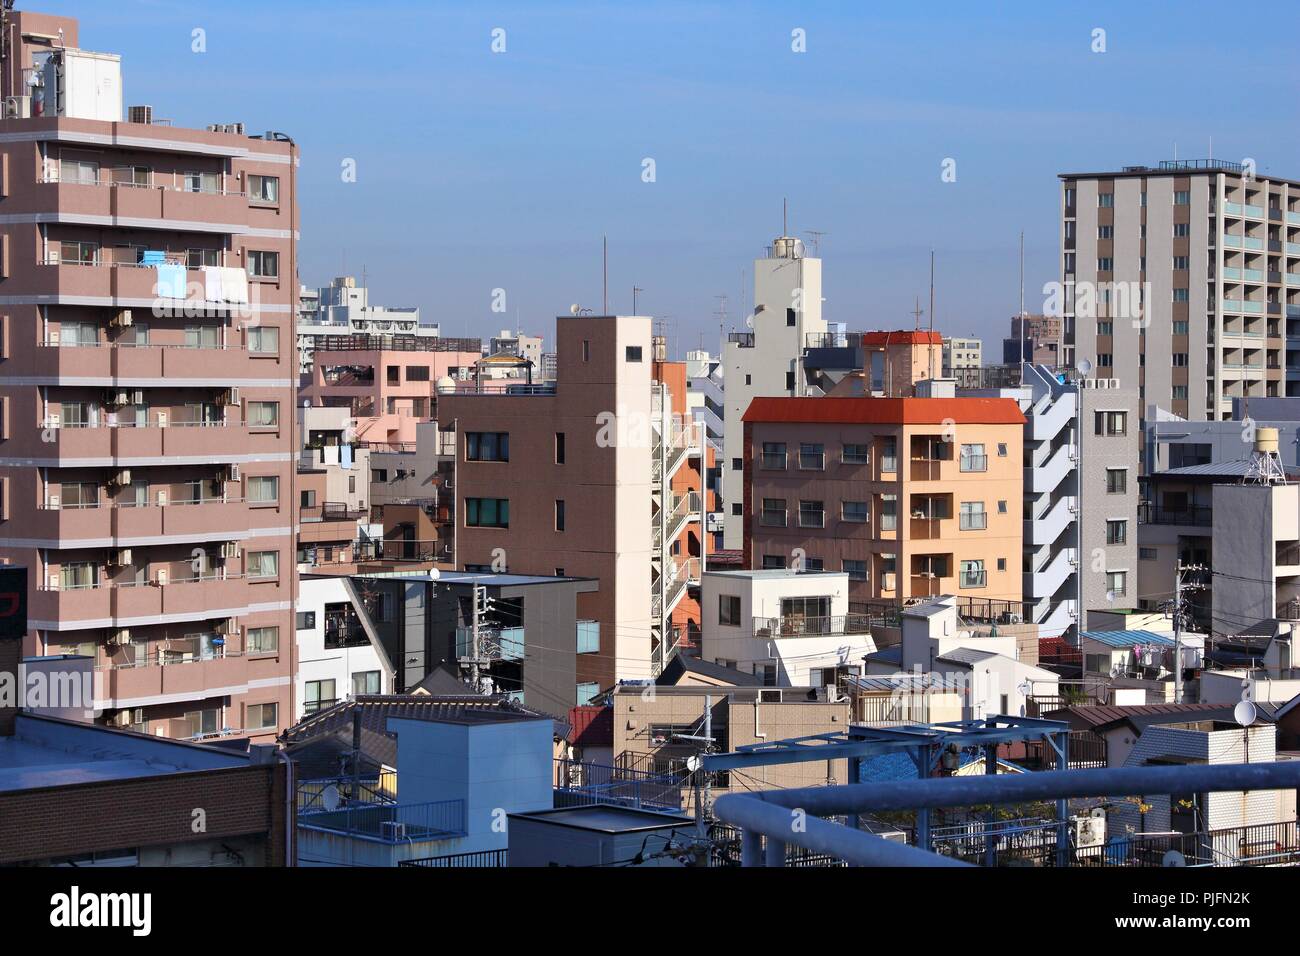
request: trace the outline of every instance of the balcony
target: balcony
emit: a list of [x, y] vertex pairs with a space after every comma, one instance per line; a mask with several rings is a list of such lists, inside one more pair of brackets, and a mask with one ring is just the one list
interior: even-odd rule
[[274, 654], [266, 654], [266, 662], [260, 665], [257, 659], [238, 654], [220, 654], [215, 656], [185, 660], [164, 661], [155, 654], [138, 664], [100, 668], [98, 672], [101, 677], [102, 706], [107, 708], [130, 707], [133, 701], [152, 699], [167, 695], [174, 696], [185, 695], [197, 700], [208, 696], [213, 688], [236, 687], [247, 684], [249, 679], [264, 676], [262, 671], [278, 668], [278, 657]]
[[871, 628], [868, 614], [849, 614], [847, 615], [817, 616], [789, 615], [778, 617], [756, 617], [752, 619], [752, 635], [757, 638], [815, 637], [868, 634]]
[[1201, 527], [1212, 527], [1212, 508], [1207, 505], [1192, 505], [1179, 509], [1161, 508], [1152, 502], [1139, 502], [1138, 517], [1139, 524], [1156, 525], [1177, 525]]
[[32, 597], [30, 616], [35, 621], [50, 622], [52, 629], [61, 630], [157, 623], [160, 617], [178, 620], [200, 620], [229, 616], [229, 612], [242, 611], [248, 604], [248, 580], [239, 575], [218, 574], [183, 580], [174, 580], [166, 584], [110, 585], [65, 589], [39, 588]]
[[109, 462], [128, 463], [134, 460], [187, 459], [197, 462], [227, 461], [248, 454], [251, 430], [238, 420], [207, 423], [170, 422], [166, 427], [155, 424], [143, 426], [121, 424], [86, 427], [55, 425], [48, 427], [52, 441], [42, 441], [40, 433], [34, 430], [31, 449], [35, 456], [57, 459], [61, 465], [80, 460], [90, 466]]
[[36, 509], [32, 536], [50, 540], [58, 539], [63, 547], [76, 547], [80, 541], [111, 541], [117, 547], [131, 546], [134, 542], [166, 536], [204, 540], [230, 540], [230, 530], [247, 527], [247, 509], [242, 499], [215, 498], [198, 501], [173, 501], [165, 506], [150, 505], [131, 507], [108, 504], [96, 507], [44, 507]]
[[51, 178], [37, 184], [37, 192], [46, 208], [77, 211], [64, 214], [64, 221], [75, 222], [90, 221], [85, 217], [94, 217], [96, 226], [108, 217], [117, 226], [117, 220], [153, 220], [157, 222], [142, 224], [131, 222], [130, 228], [153, 228], [171, 231], [200, 231], [232, 235], [247, 231], [240, 223], [248, 218], [249, 203], [243, 193], [219, 189], [199, 191], [186, 189], [183, 180], [168, 174], [150, 174], [151, 185], [143, 185], [112, 181], [104, 171], [97, 180], [66, 182]]

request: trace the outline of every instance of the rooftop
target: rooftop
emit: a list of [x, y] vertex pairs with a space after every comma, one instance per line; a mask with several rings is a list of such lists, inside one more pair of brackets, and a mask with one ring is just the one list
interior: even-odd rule
[[1175, 642], [1167, 636], [1146, 630], [1098, 630], [1094, 631], [1084, 631], [1082, 636], [1114, 648], [1123, 648], [1151, 644], [1173, 647]]
[[747, 422], [919, 425], [941, 425], [945, 423], [1024, 425], [1025, 419], [1016, 402], [1008, 398], [922, 398], [758, 397], [752, 401], [742, 419]]

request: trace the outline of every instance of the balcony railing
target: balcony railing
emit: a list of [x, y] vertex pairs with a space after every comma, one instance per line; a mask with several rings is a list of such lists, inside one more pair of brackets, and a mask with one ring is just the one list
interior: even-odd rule
[[465, 352], [482, 353], [482, 342], [480, 338], [458, 337], [439, 337], [396, 334], [390, 335], [375, 335], [364, 332], [346, 335], [316, 337], [312, 347], [317, 352], [342, 351], [371, 351], [375, 350], [413, 352]]
[[466, 835], [465, 803], [462, 799], [412, 804], [389, 804], [352, 806], [344, 809], [299, 815], [299, 827], [329, 831], [390, 844], [446, 840]]
[[756, 617], [752, 619], [753, 636], [761, 638], [807, 637], [838, 635], [867, 634], [870, 630], [870, 619], [868, 615], [852, 613], [845, 615], [810, 616]]
[[1206, 527], [1213, 526], [1211, 506], [1194, 505], [1179, 509], [1160, 508], [1154, 502], [1140, 502], [1138, 510], [1138, 519], [1140, 524], [1157, 525], [1182, 525]]
[[300, 509], [300, 520], [312, 522], [329, 521], [344, 521], [355, 520], [365, 517], [369, 512], [365, 509], [352, 507], [348, 504], [343, 502], [326, 502], [315, 505], [303, 506]]

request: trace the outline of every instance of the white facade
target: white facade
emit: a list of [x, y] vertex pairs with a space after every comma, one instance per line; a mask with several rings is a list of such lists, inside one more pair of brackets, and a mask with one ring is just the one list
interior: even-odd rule
[[736, 551], [743, 547], [743, 515], [737, 511], [741, 505], [741, 469], [735, 466], [743, 460], [743, 415], [755, 396], [800, 396], [807, 393], [800, 359], [811, 335], [825, 334], [827, 327], [822, 315], [822, 260], [803, 256], [802, 242], [787, 236], [775, 240], [766, 258], [754, 260], [754, 311], [746, 330], [730, 334], [722, 344], [722, 359], [727, 385], [725, 396], [723, 475], [730, 499], [726, 502], [724, 547]]
[[848, 614], [848, 575], [844, 572], [798, 572], [786, 569], [736, 571], [705, 571], [701, 587], [701, 658], [762, 676], [775, 686], [817, 686], [824, 682], [825, 670], [847, 668], [861, 672], [863, 657], [877, 649], [865, 622]]
[[368, 298], [368, 288], [357, 285], [354, 276], [335, 277], [330, 286], [321, 287], [311, 300], [315, 303], [315, 312], [309, 312], [300, 306], [297, 334], [300, 376], [311, 373], [316, 339], [331, 336], [358, 334], [387, 335], [409, 335], [432, 339], [440, 337], [440, 326], [436, 324], [421, 325], [419, 308], [392, 308], [370, 305]]
[[[349, 578], [304, 576], [300, 579], [298, 600], [296, 605], [298, 626], [310, 620], [311, 627], [297, 627], [295, 635], [299, 667], [295, 676], [295, 698], [299, 706], [293, 722], [305, 717], [309, 704], [341, 701], [354, 695], [354, 688], [369, 693], [392, 694], [394, 685], [394, 668], [382, 646]], [[363, 646], [328, 647], [326, 635], [326, 605], [352, 605], [368, 640]]]

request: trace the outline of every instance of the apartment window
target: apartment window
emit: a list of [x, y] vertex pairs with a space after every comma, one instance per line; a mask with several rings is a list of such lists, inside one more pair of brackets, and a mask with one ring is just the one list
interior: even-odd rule
[[562, 465], [566, 463], [566, 454], [565, 433], [557, 432], [554, 436], [554, 460], [556, 464]]
[[1066, 207], [1073, 207], [1076, 202], [1076, 189], [1073, 187], [1066, 187], [1064, 190], [1064, 203]]
[[1177, 271], [1184, 271], [1189, 269], [1189, 257], [1185, 256], [1173, 256], [1173, 269]]
[[1098, 368], [1109, 368], [1113, 366], [1113, 353], [1105, 352], [1097, 354], [1097, 364]]
[[1007, 500], [999, 500], [997, 503], [997, 510], [999, 514], [1008, 514]]
[[[390, 385], [396, 385], [400, 384], [400, 366], [386, 366], [386, 382]], [[389, 412], [392, 413], [393, 403], [394, 399], [389, 398]]]
[[1139, 560], [1157, 560], [1158, 556], [1158, 549], [1151, 547], [1140, 547], [1138, 550], [1138, 554]]
[[81, 241], [61, 241], [59, 245], [59, 261], [64, 264], [85, 265], [96, 265], [99, 261], [100, 246], [97, 242]]
[[554, 520], [555, 530], [561, 532], [565, 531], [565, 500], [557, 498], [554, 502]]
[[59, 576], [60, 590], [73, 590], [93, 588], [98, 586], [98, 568], [93, 562], [70, 562], [61, 566]]
[[381, 694], [382, 690], [381, 672], [377, 670], [357, 672], [352, 675], [352, 692], [353, 696]]
[[762, 558], [762, 569], [770, 570], [773, 569], [783, 569], [785, 566], [784, 558], [780, 555], [776, 555], [764, 554]]
[[254, 202], [274, 204], [279, 202], [279, 177], [254, 174], [249, 174], [247, 178], [248, 188], [248, 198]]
[[466, 498], [466, 527], [486, 527], [509, 528], [509, 500], [497, 498]]
[[824, 503], [819, 500], [801, 500], [799, 504], [799, 527], [818, 528], [824, 527]]
[[1114, 204], [1114, 194], [1110, 192], [1098, 193], [1098, 208], [1113, 208]]
[[896, 495], [881, 495], [880, 519], [879, 523], [881, 531], [897, 531], [897, 509], [898, 501]]
[[186, 254], [187, 269], [197, 270], [207, 267], [217, 267], [221, 265], [221, 251], [217, 249], [199, 248], [189, 248]]
[[985, 530], [987, 526], [987, 517], [983, 501], [979, 502], [961, 502], [959, 524], [960, 530], [966, 531], [975, 530]]
[[853, 523], [865, 523], [868, 519], [868, 506], [866, 501], [842, 501], [842, 520]]
[[585, 682], [576, 684], [575, 696], [576, 695], [576, 703], [580, 706], [590, 703], [599, 693], [599, 684], [594, 682]]
[[253, 654], [274, 653], [278, 651], [278, 644], [279, 630], [278, 626], [251, 627], [246, 632], [247, 652]]
[[762, 447], [762, 467], [766, 469], [781, 470], [785, 469], [787, 452], [785, 443], [771, 442], [763, 442]]
[[1007, 443], [998, 443], [998, 457], [1004, 458], [1008, 456], [1008, 447]]
[[86, 481], [65, 481], [60, 484], [60, 509], [74, 509], [97, 508], [99, 504], [100, 487], [96, 482]]
[[743, 516], [743, 507], [742, 503], [733, 503], [732, 508], [732, 514], [735, 516]]
[[881, 449], [881, 461], [880, 466], [882, 472], [892, 473], [897, 471], [897, 441], [896, 437], [891, 436], [883, 439]]
[[743, 471], [743, 459], [739, 457], [732, 457], [732, 471]]
[[824, 445], [819, 443], [800, 443], [799, 466], [801, 470], [824, 470], [825, 460]]
[[1100, 225], [1098, 228], [1097, 238], [1103, 240], [1108, 240], [1113, 238], [1113, 225]]
[[1172, 291], [1172, 301], [1177, 302], [1189, 302], [1189, 292], [1187, 288], [1174, 288]]
[[81, 184], [97, 184], [99, 179], [99, 164], [93, 161], [85, 160], [66, 160], [60, 160], [59, 179], [62, 183]]
[[1127, 571], [1108, 571], [1106, 574], [1108, 595], [1118, 597], [1126, 594]]
[[220, 344], [219, 331], [216, 326], [205, 325], [203, 326], [188, 326], [185, 330], [185, 348], [217, 348]]
[[60, 325], [58, 333], [58, 344], [63, 347], [98, 346], [99, 330], [96, 323], [63, 321]]
[[786, 391], [792, 391], [795, 389], [795, 373], [792, 371], [786, 371]]
[[1063, 266], [1064, 272], [1068, 275], [1073, 275], [1076, 271], [1076, 254], [1072, 252], [1065, 252], [1063, 259]]
[[1190, 224], [1186, 223], [1175, 223], [1173, 226], [1173, 236], [1176, 238], [1187, 238], [1190, 234]]
[[1188, 387], [1185, 385], [1175, 385], [1171, 387], [1171, 397], [1175, 400], [1187, 400], [1188, 396]]
[[590, 620], [581, 620], [576, 622], [576, 653], [599, 653], [600, 645], [599, 631], [600, 627], [598, 621]]
[[251, 503], [278, 503], [278, 476], [249, 476], [246, 480], [246, 492], [247, 500]]
[[428, 366], [407, 366], [405, 370], [405, 380], [408, 382], [428, 382], [430, 379], [430, 370]]
[[1191, 194], [1189, 190], [1178, 190], [1173, 192], [1173, 201], [1174, 205], [1189, 205]]
[[214, 194], [220, 192], [220, 179], [218, 174], [213, 172], [186, 172], [183, 179], [184, 190], [189, 192]]
[[804, 557], [803, 568], [806, 571], [812, 571], [819, 572], [824, 570], [824, 563], [823, 559], [811, 557]]
[[1113, 321], [1101, 320], [1097, 322], [1097, 332], [1098, 336], [1109, 336], [1113, 335]]
[[998, 558], [996, 567], [999, 572], [1005, 571], [1007, 567], [1007, 562], [1006, 558]]
[[372, 469], [372, 481], [376, 483], [387, 483], [388, 479], [388, 474], [387, 469], [375, 468], [377, 469]]
[[295, 622], [296, 630], [309, 630], [315, 628], [316, 616], [316, 611], [301, 611], [296, 613]]
[[583, 340], [582, 347], [582, 361], [585, 363], [590, 361], [590, 340]]
[[983, 559], [979, 560], [964, 560], [960, 562], [960, 570], [959, 587], [964, 588], [981, 588], [986, 586], [986, 578], [987, 574]]
[[739, 596], [731, 595], [719, 595], [719, 609], [718, 624], [729, 626], [741, 626], [741, 600]]
[[847, 443], [842, 446], [842, 463], [850, 465], [861, 465], [868, 464], [870, 459], [870, 447], [866, 444], [857, 444]]
[[278, 415], [279, 403], [274, 401], [248, 401], [246, 405], [247, 424], [252, 427], [273, 427], [278, 426]]
[[1123, 411], [1096, 411], [1094, 417], [1095, 435], [1112, 437], [1127, 435], [1127, 413]]
[[1186, 367], [1188, 364], [1188, 353], [1172, 353], [1172, 367]]
[[1110, 257], [1099, 257], [1097, 260], [1097, 272], [1108, 272], [1113, 271], [1113, 259]]
[[640, 363], [642, 360], [642, 346], [627, 346], [625, 352], [626, 361], [632, 363]]
[[1107, 520], [1106, 525], [1106, 543], [1109, 545], [1122, 545], [1126, 543], [1127, 532], [1127, 524], [1126, 520]]
[[274, 326], [254, 326], [247, 329], [247, 340], [250, 353], [261, 354], [279, 354], [279, 329]]
[[279, 252], [267, 251], [248, 250], [247, 255], [248, 275], [255, 278], [275, 279], [279, 277]]
[[183, 717], [189, 725], [190, 737], [197, 737], [211, 735], [220, 732], [222, 722], [220, 708], [211, 708], [203, 710], [188, 712]]
[[848, 574], [850, 580], [862, 581], [866, 581], [868, 577], [867, 563], [865, 560], [847, 559], [842, 560], [842, 570]]
[[274, 703], [253, 704], [247, 707], [247, 725], [246, 730], [263, 730], [277, 727], [278, 719], [278, 705]]
[[466, 432], [466, 450], [465, 455], [466, 461], [489, 462], [506, 462], [510, 461], [509, 450], [509, 433], [503, 432]]
[[1127, 469], [1123, 468], [1108, 468], [1106, 474], [1106, 492], [1109, 494], [1122, 494], [1126, 493], [1127, 480]]
[[1186, 320], [1174, 320], [1172, 324], [1172, 335], [1189, 335], [1189, 322]]
[[278, 551], [266, 551], [248, 552], [246, 560], [246, 573], [249, 578], [274, 578], [278, 576]]
[[786, 499], [764, 498], [760, 521], [763, 526], [774, 527], [786, 527], [787, 519]]
[[796, 324], [796, 320], [797, 314], [795, 308], [786, 308], [786, 321], [788, 327], [794, 327]]
[[961, 444], [958, 469], [962, 472], [987, 472], [987, 457], [985, 451], [985, 446], [981, 443]]

